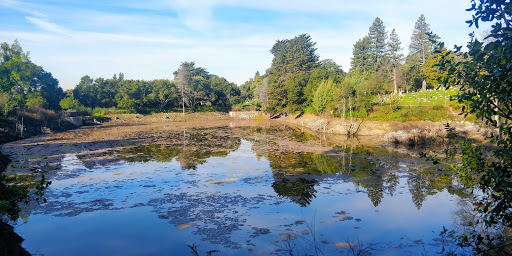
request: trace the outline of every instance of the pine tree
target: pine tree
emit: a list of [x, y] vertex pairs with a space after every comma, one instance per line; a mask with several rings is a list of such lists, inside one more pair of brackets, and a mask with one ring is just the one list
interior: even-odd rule
[[393, 76], [394, 90], [394, 94], [398, 94], [397, 83], [397, 73], [396, 75], [397, 68], [401, 61], [402, 61], [403, 55], [403, 54], [399, 52], [402, 50], [401, 43], [395, 29], [393, 29], [390, 35], [389, 42], [388, 40], [387, 47], [387, 54], [390, 60], [391, 64], [393, 68]]
[[386, 42], [387, 38], [387, 33], [384, 25], [381, 19], [378, 16], [374, 21], [372, 25], [369, 29], [369, 34], [363, 38], [359, 40], [354, 44], [353, 53], [353, 57], [351, 61], [351, 71], [357, 68], [364, 73], [372, 73], [376, 71], [379, 67], [380, 63], [386, 55], [386, 50], [387, 46]]
[[374, 66], [372, 64], [373, 60], [371, 54], [371, 47], [369, 37], [365, 36], [354, 44], [353, 53], [353, 57], [351, 60], [351, 70], [359, 69], [362, 73], [370, 73], [375, 71]]
[[316, 53], [315, 42], [313, 42], [310, 35], [306, 34], [302, 34], [290, 40], [278, 40], [270, 50], [274, 57], [272, 61], [272, 65], [268, 71], [269, 77], [269, 87], [268, 92], [270, 100], [269, 105], [269, 111], [280, 111], [286, 107], [289, 102], [287, 97], [288, 93], [285, 87], [286, 82], [290, 79], [292, 74], [299, 72], [308, 72], [319, 65], [319, 57]]
[[375, 67], [375, 71], [376, 70], [381, 60], [385, 57], [386, 53], [386, 49], [387, 45], [386, 46], [387, 33], [383, 22], [378, 16], [374, 21], [372, 25], [369, 29], [368, 37], [370, 45], [371, 53], [373, 61], [372, 63]]
[[431, 39], [429, 35], [431, 32], [429, 25], [426, 22], [425, 17], [422, 13], [416, 22], [411, 39], [411, 43], [409, 47], [410, 54], [417, 54], [420, 60], [420, 64], [424, 64], [427, 58], [428, 58], [434, 47], [433, 43], [429, 41]]
[[[434, 49], [435, 45], [432, 40], [439, 38], [433, 34], [430, 29], [429, 24], [426, 23], [425, 17], [422, 13], [416, 22], [411, 39], [411, 43], [409, 47], [410, 55], [416, 59], [414, 62], [415, 65], [423, 65], [431, 54]], [[424, 78], [422, 85], [422, 90], [426, 90], [426, 81]]]

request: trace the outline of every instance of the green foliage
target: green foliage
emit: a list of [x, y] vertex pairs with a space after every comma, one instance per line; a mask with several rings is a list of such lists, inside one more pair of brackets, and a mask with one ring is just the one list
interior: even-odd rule
[[[196, 67], [194, 62], [183, 62], [180, 69], [184, 75], [182, 80], [178, 79], [178, 71], [174, 72], [176, 76], [175, 81], [163, 79], [149, 81], [139, 80], [125, 80], [124, 76], [121, 72], [118, 78], [106, 79], [102, 78], [98, 78], [94, 80], [88, 76], [83, 76], [72, 92], [73, 97], [69, 96], [63, 103], [62, 107], [67, 109], [77, 105], [73, 99], [78, 100], [80, 106], [91, 109], [102, 108], [107, 109], [114, 108], [118, 108], [130, 110], [129, 112], [153, 112], [157, 110], [161, 112], [173, 109], [181, 108], [184, 100], [186, 106], [196, 110], [205, 107], [212, 106], [227, 109], [232, 105], [242, 101], [239, 88], [233, 83], [228, 82], [226, 79], [209, 73], [204, 68]], [[180, 85], [183, 84], [179, 81], [184, 81], [183, 94]]]
[[29, 200], [29, 194], [27, 188], [22, 186], [12, 185], [6, 184], [11, 181], [2, 173], [0, 173], [0, 221], [5, 222], [12, 221], [16, 221], [19, 216], [19, 212], [21, 211], [20, 204], [23, 203], [27, 203]]
[[310, 36], [304, 34], [296, 37], [290, 40], [283, 40], [277, 41], [271, 51], [274, 55], [272, 66], [268, 71], [268, 75], [259, 82], [256, 76], [252, 84], [256, 84], [254, 91], [254, 95], [257, 100], [265, 105], [268, 112], [289, 111], [293, 112], [298, 111], [305, 111], [311, 108], [313, 103], [316, 91], [322, 81], [331, 79], [338, 84], [343, 78], [344, 73], [340, 66], [330, 59], [319, 61], [314, 48], [315, 43], [311, 41]]
[[[494, 0], [472, 0], [472, 7], [468, 10], [474, 12], [473, 19], [467, 22], [471, 25], [479, 26], [479, 22], [495, 22], [487, 38], [489, 42], [485, 44], [472, 37], [467, 46], [469, 51], [463, 52], [460, 47], [456, 47], [456, 54], [461, 54], [463, 60], [455, 60], [448, 54], [437, 51], [440, 55], [439, 68], [448, 74], [443, 81], [449, 86], [459, 86], [459, 92], [457, 96], [459, 103], [468, 104], [468, 108], [463, 107], [462, 111], [466, 114], [471, 113], [484, 120], [499, 130], [499, 134], [494, 138], [497, 148], [493, 153], [493, 158], [484, 157], [479, 147], [474, 147], [465, 140], [446, 155], [453, 156], [453, 151], [461, 152], [462, 158], [458, 165], [452, 166], [458, 173], [461, 180], [469, 186], [478, 188], [482, 191], [482, 195], [476, 197], [475, 205], [480, 205], [475, 209], [485, 226], [493, 229], [512, 228], [512, 162], [512, 92], [510, 83], [512, 76], [512, 28], [510, 22], [512, 18], [512, 6], [510, 2]], [[490, 236], [477, 232], [459, 235], [461, 244], [473, 246], [477, 252], [486, 251], [500, 245], [495, 243], [494, 236]]]
[[423, 76], [426, 80], [427, 84], [436, 87], [440, 86], [445, 80], [450, 79], [447, 77], [450, 73], [440, 71], [438, 65], [442, 58], [448, 61], [454, 61], [456, 56], [454, 52], [448, 50], [443, 46], [436, 50], [426, 61], [421, 67], [421, 72]]
[[332, 100], [332, 93], [335, 86], [334, 82], [331, 78], [330, 80], [323, 80], [318, 87], [315, 93], [313, 102], [313, 106], [316, 110], [318, 114], [322, 114], [324, 110], [325, 110], [327, 106]]
[[386, 39], [387, 41], [387, 32], [383, 22], [378, 16], [374, 21], [372, 25], [369, 29], [369, 33], [368, 36], [372, 59], [372, 63], [371, 64], [375, 67], [372, 69], [376, 70], [380, 64], [381, 60], [385, 57], [387, 50]]
[[356, 42], [353, 47], [353, 57], [351, 60], [351, 71], [355, 71], [357, 68], [360, 72], [367, 73], [371, 73], [375, 71], [375, 67], [372, 56], [372, 48], [370, 40], [368, 36], [366, 36]]
[[21, 108], [23, 101], [23, 97], [22, 99], [21, 95], [17, 95], [17, 96], [10, 98], [6, 101], [2, 107], [3, 113], [4, 116], [7, 117], [11, 116], [15, 114], [17, 110]]
[[62, 90], [58, 85], [58, 81], [53, 77], [51, 73], [47, 72], [41, 67], [31, 62], [27, 51], [26, 54], [16, 40], [14, 43], [10, 45], [4, 42], [0, 46], [0, 92], [3, 95], [9, 95], [11, 99], [7, 100], [2, 100], [1, 108], [4, 116], [14, 115], [18, 111], [26, 107], [36, 109], [49, 108], [53, 110], [60, 110], [59, 102], [65, 96]]
[[316, 43], [312, 42], [311, 36], [306, 34], [302, 34], [290, 40], [278, 40], [270, 51], [274, 56], [271, 67], [269, 71], [270, 75], [277, 78], [281, 78], [293, 73], [300, 71], [308, 71], [314, 68], [318, 64], [319, 58], [316, 53], [316, 49], [315, 47]]
[[[386, 29], [382, 20], [378, 16], [369, 29], [368, 35], [357, 41], [353, 47], [353, 57], [351, 60], [351, 71], [359, 70], [360, 72], [367, 73], [372, 73], [377, 71], [381, 66], [383, 60], [387, 58], [389, 43], [386, 41], [388, 37]], [[395, 41], [393, 47], [398, 47], [391, 50], [397, 51], [399, 50], [399, 41], [397, 46]], [[396, 37], [392, 39], [398, 39]]]
[[38, 93], [31, 93], [29, 94], [28, 94], [25, 105], [30, 109], [42, 109], [47, 107], [47, 103], [45, 99]]
[[82, 106], [78, 100], [77, 100], [71, 95], [61, 100], [60, 103], [61, 108], [65, 110], [69, 110], [71, 109], [78, 110], [83, 108], [83, 104]]
[[411, 37], [411, 42], [409, 46], [410, 55], [414, 57], [415, 63], [420, 64], [424, 64], [431, 53], [434, 49], [435, 45], [432, 41], [435, 37], [431, 32], [430, 25], [426, 23], [425, 15], [421, 14], [415, 24], [412, 36]]
[[395, 30], [394, 28], [390, 34], [389, 40], [387, 46], [388, 57], [389, 57], [391, 61], [395, 66], [399, 64], [403, 57], [403, 54], [400, 53], [401, 49], [402, 51], [401, 43]]
[[[302, 99], [304, 80], [297, 76], [297, 73], [302, 72], [301, 74], [306, 75], [313, 69], [319, 65], [318, 61], [319, 57], [316, 53], [315, 43], [312, 41], [310, 36], [306, 34], [302, 34], [290, 40], [278, 40], [274, 45], [270, 51], [274, 56], [271, 67], [268, 72], [269, 76], [268, 92], [269, 102], [268, 111], [282, 111], [287, 107], [289, 100], [288, 96], [290, 95], [293, 101], [292, 108], [295, 108], [297, 103], [301, 104], [304, 100]], [[298, 81], [287, 82], [295, 78]]]

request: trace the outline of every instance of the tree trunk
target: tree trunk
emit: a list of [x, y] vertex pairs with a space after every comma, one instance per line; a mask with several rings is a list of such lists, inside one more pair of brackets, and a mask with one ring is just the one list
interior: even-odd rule
[[185, 114], [185, 110], [184, 95], [184, 90], [183, 85], [181, 89], [182, 97], [182, 103], [183, 113], [183, 117]]
[[426, 91], [426, 88], [427, 84], [425, 79], [423, 79], [422, 86], [422, 91]]
[[[496, 116], [495, 114], [496, 125], [498, 129], [498, 139], [501, 140], [502, 138], [502, 131], [500, 115], [498, 114]], [[499, 100], [497, 99], [495, 99], [494, 102], [496, 106], [495, 110], [497, 111], [495, 112], [499, 113], [498, 110], [498, 106]]]
[[398, 94], [397, 85], [396, 71], [396, 67], [393, 67], [393, 76], [394, 90], [394, 94], [396, 95]]

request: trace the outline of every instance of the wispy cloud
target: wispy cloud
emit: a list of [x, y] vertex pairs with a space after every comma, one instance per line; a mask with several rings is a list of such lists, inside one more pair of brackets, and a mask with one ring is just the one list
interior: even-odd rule
[[272, 57], [269, 50], [277, 39], [291, 38], [302, 33], [310, 33], [322, 59], [332, 59], [348, 70], [354, 42], [366, 34], [375, 17], [379, 16], [384, 22], [388, 31], [396, 27], [406, 54], [415, 20], [423, 13], [434, 32], [440, 35], [447, 45], [465, 44], [469, 30], [464, 22], [470, 15], [463, 10], [467, 7], [467, 0], [433, 0], [429, 1], [397, 0], [361, 0], [357, 1], [317, 0], [313, 3], [309, 0], [144, 0], [103, 1], [99, 0], [81, 1], [55, 0], [0, 0], [0, 10], [10, 17], [0, 17], [0, 41], [19, 39], [24, 49], [30, 50], [33, 61], [53, 73], [60, 81], [62, 86], [69, 88], [75, 85], [82, 75], [101, 76], [110, 76], [121, 71], [129, 78], [144, 79], [169, 78], [182, 61], [194, 61], [210, 71], [237, 83], [242, 83], [258, 71], [263, 72], [270, 66]]
[[35, 16], [42, 17], [48, 17], [47, 15], [40, 12], [31, 8], [30, 5], [27, 4], [23, 2], [12, 0], [0, 0], [0, 6], [2, 6], [20, 11], [22, 12], [31, 14]]
[[[43, 20], [38, 18], [32, 17], [26, 17], [27, 20], [45, 31], [59, 35], [71, 38], [75, 40], [86, 41], [111, 41], [128, 42], [126, 41], [141, 42], [154, 43], [191, 44], [194, 42], [190, 41], [178, 39], [173, 39], [161, 37], [154, 37], [127, 35], [111, 33], [86, 32], [82, 31], [76, 31], [67, 29], [54, 23]], [[39, 39], [40, 35], [34, 33], [33, 35]], [[27, 34], [26, 36], [31, 35]]]
[[59, 34], [67, 36], [71, 36], [71, 33], [57, 24], [33, 17], [28, 17], [27, 15], [26, 19], [30, 22], [42, 29], [48, 32]]

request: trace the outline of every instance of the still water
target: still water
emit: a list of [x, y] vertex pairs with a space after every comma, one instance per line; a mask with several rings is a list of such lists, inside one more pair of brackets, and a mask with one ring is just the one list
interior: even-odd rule
[[15, 230], [25, 239], [23, 246], [34, 255], [190, 255], [192, 251], [187, 245], [196, 245], [200, 255], [205, 255], [208, 250], [220, 250], [215, 255], [310, 255], [403, 255], [432, 255], [448, 246], [439, 235], [443, 227], [456, 228], [460, 225], [470, 196], [449, 174], [438, 171], [437, 167], [402, 150], [360, 145], [354, 146], [352, 142], [324, 145], [329, 150], [308, 152], [308, 147], [315, 145], [316, 136], [291, 129], [285, 130], [276, 129], [244, 128], [230, 136], [214, 136], [218, 133], [214, 129], [194, 129], [175, 135], [183, 136], [182, 143], [139, 145], [132, 145], [107, 151], [107, 155], [114, 156], [116, 160], [97, 165], [71, 151], [62, 159], [59, 170], [49, 176], [53, 183], [45, 194], [48, 203], [38, 206], [18, 222]]

